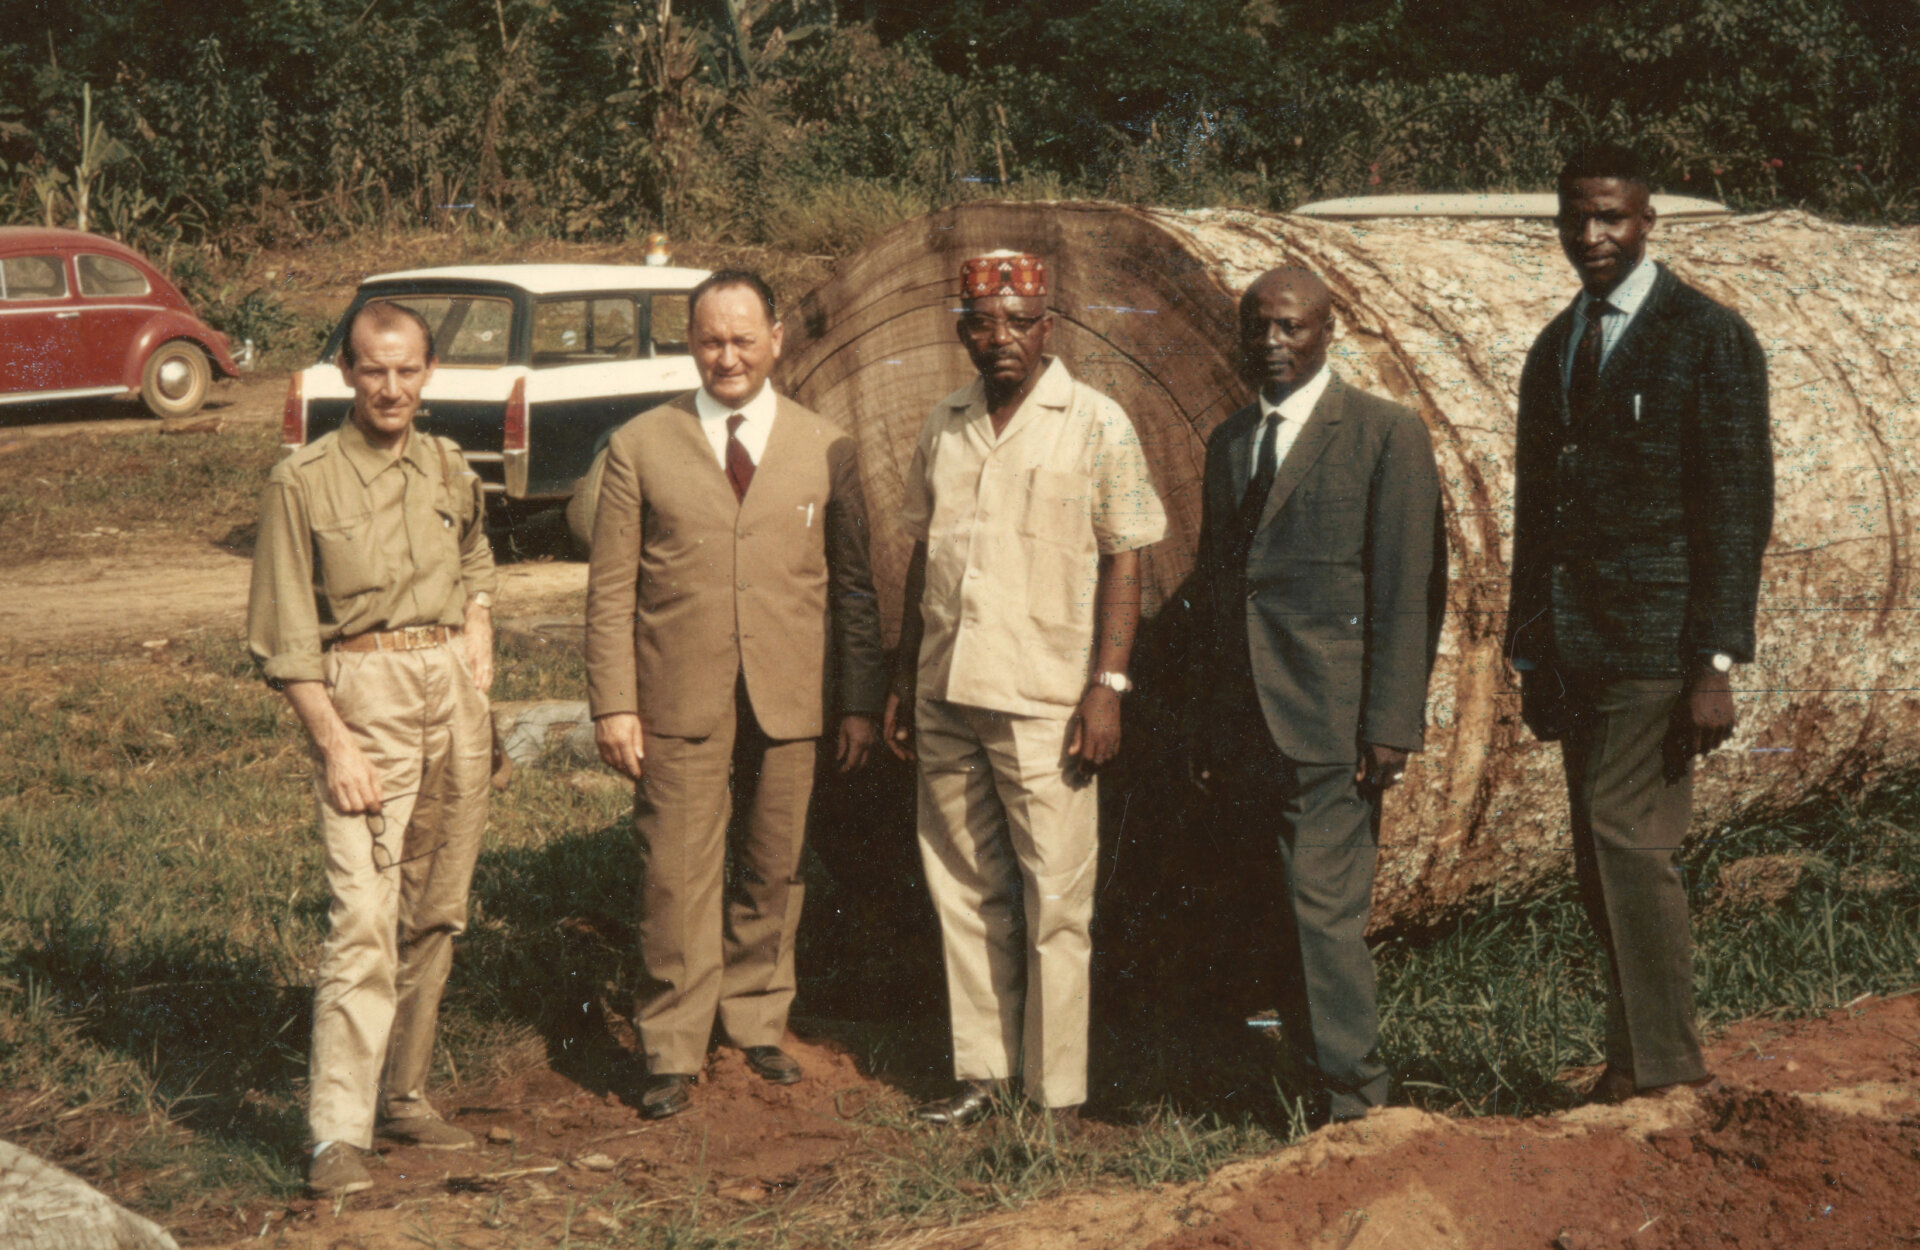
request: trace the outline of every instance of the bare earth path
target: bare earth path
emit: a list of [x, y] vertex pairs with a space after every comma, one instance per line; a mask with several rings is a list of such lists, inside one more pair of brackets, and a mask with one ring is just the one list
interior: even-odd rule
[[[249, 556], [217, 547], [123, 538], [102, 540], [108, 550], [97, 556], [0, 568], [0, 661], [24, 659], [52, 651], [78, 653], [123, 651], [199, 628], [242, 637], [250, 567]], [[0, 455], [13, 445], [52, 438], [150, 433], [159, 427], [130, 403], [24, 409], [0, 415]], [[585, 564], [572, 561], [505, 564], [499, 613], [502, 618], [534, 620], [579, 614], [583, 605]], [[284, 376], [264, 376], [221, 385], [197, 420], [218, 420], [226, 428], [277, 424], [286, 383]]]

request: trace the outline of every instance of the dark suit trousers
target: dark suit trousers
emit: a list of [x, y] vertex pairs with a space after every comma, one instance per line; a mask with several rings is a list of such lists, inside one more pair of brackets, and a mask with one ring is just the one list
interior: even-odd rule
[[1387, 1101], [1388, 1073], [1379, 1056], [1374, 971], [1365, 937], [1377, 856], [1378, 805], [1355, 786], [1355, 763], [1305, 764], [1281, 756], [1253, 705], [1224, 732], [1225, 818], [1260, 870], [1273, 873], [1272, 910], [1267, 925], [1274, 937], [1274, 964], [1282, 1025], [1296, 1056], [1319, 1084], [1327, 1104], [1320, 1110], [1337, 1118], [1355, 1117]]
[[801, 856], [819, 739], [775, 740], [763, 733], [742, 683], [737, 689], [735, 715], [707, 739], [647, 735], [635, 810], [635, 830], [640, 860], [640, 953], [646, 976], [637, 996], [636, 1022], [650, 1073], [695, 1074], [702, 1070], [716, 1016], [729, 1041], [742, 1047], [781, 1044], [795, 987], [794, 942], [802, 906]]
[[1569, 731], [1562, 744], [1569, 796], [1576, 874], [1584, 906], [1610, 957], [1610, 986], [1606, 1007], [1606, 1058], [1609, 1065], [1631, 1073], [1640, 1088], [1698, 1079], [1706, 1074], [1695, 1024], [1688, 910], [1684, 883], [1673, 861], [1688, 829], [1691, 807], [1691, 767], [1671, 781], [1664, 774], [1664, 743], [1682, 684], [1680, 679], [1567, 679]]

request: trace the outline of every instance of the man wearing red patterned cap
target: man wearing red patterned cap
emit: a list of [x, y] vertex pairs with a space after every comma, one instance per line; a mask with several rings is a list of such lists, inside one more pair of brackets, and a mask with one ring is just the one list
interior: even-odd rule
[[965, 261], [959, 335], [980, 377], [933, 406], [905, 483], [904, 527], [916, 540], [905, 591], [900, 663], [887, 704], [885, 736], [897, 755], [919, 761], [918, 826], [923, 862], [943, 933], [958, 1092], [920, 1109], [923, 1121], [959, 1126], [989, 1115], [1006, 1084], [1018, 1074], [1027, 1099], [1073, 1119], [1086, 1096], [1090, 936], [1099, 813], [1094, 775], [1119, 749], [1121, 697], [1139, 615], [1138, 551], [1162, 537], [1166, 522], [1135, 430], [1124, 412], [1046, 353], [1051, 331], [1045, 263], [1036, 256], [1002, 252]]

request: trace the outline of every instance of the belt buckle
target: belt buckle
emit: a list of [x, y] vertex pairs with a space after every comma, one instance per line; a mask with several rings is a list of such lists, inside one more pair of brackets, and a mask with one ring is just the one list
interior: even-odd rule
[[404, 649], [409, 650], [423, 649], [434, 645], [440, 640], [434, 636], [435, 626], [411, 626], [403, 628]]

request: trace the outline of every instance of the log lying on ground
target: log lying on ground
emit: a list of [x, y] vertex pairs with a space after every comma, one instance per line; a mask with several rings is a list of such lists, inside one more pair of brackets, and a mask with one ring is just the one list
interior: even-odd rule
[[[1526, 890], [1566, 869], [1568, 840], [1558, 750], [1535, 743], [1517, 721], [1517, 694], [1500, 656], [1510, 550], [1515, 401], [1520, 370], [1533, 337], [1569, 300], [1576, 286], [1547, 221], [1406, 219], [1343, 223], [1241, 211], [1176, 212], [1065, 203], [964, 205], [901, 225], [853, 258], [789, 318], [783, 384], [802, 401], [845, 423], [859, 441], [890, 638], [910, 544], [897, 525], [902, 479], [928, 407], [971, 375], [952, 325], [960, 259], [998, 246], [1037, 250], [1051, 263], [1056, 352], [1131, 413], [1171, 517], [1170, 534], [1145, 557], [1147, 612], [1160, 613], [1190, 570], [1198, 526], [1204, 438], [1248, 397], [1230, 361], [1238, 293], [1268, 267], [1299, 263], [1322, 273], [1334, 291], [1340, 326], [1331, 361], [1347, 380], [1415, 407], [1430, 428], [1443, 475], [1451, 572], [1447, 617], [1429, 703], [1430, 740], [1387, 809], [1375, 923], [1423, 922], [1496, 891]], [[1910, 571], [1920, 467], [1914, 441], [1920, 372], [1920, 232], [1840, 226], [1791, 212], [1659, 227], [1650, 253], [1752, 323], [1769, 355], [1779, 502], [1762, 588], [1759, 662], [1739, 670], [1741, 732], [1698, 771], [1695, 837], [1743, 809], [1786, 804], [1809, 791], [1913, 760], [1920, 694], [1908, 671], [1919, 636]]]
[[13, 1250], [179, 1250], [174, 1238], [157, 1225], [121, 1207], [73, 1175], [8, 1142], [0, 1141], [0, 1245]]

